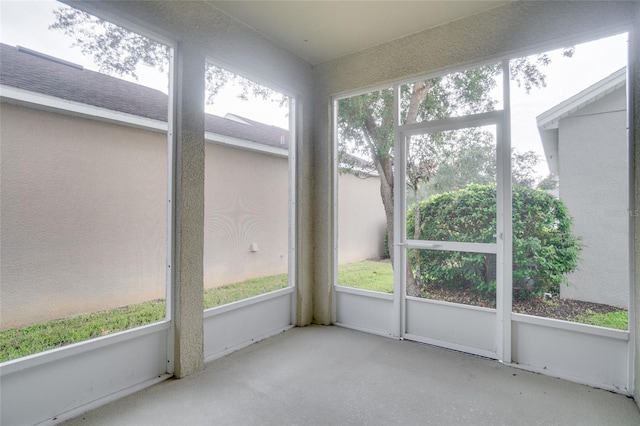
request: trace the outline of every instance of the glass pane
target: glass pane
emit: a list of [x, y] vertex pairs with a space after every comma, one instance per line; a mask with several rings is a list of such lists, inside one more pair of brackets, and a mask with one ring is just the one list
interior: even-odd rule
[[340, 100], [338, 104], [338, 151], [339, 155], [338, 200], [338, 285], [392, 293], [394, 289], [391, 262], [393, 237], [392, 232], [393, 216], [393, 120], [392, 114], [393, 91], [388, 89]]
[[[629, 301], [629, 170], [627, 132], [626, 83], [627, 35], [623, 34], [559, 50], [514, 60], [511, 67], [517, 74], [519, 63], [535, 63], [546, 84], [515, 84], [512, 89], [513, 191], [514, 243], [514, 312], [592, 324], [607, 327], [627, 329], [627, 312]], [[520, 80], [532, 82], [530, 75], [520, 73]]]
[[[140, 125], [133, 127], [126, 120], [134, 114], [137, 122], [166, 121], [168, 76], [166, 72], [167, 47], [64, 5], [51, 2], [2, 2], [2, 42], [20, 46], [2, 45], [2, 86], [13, 89], [3, 92], [0, 182], [2, 251], [1, 256], [0, 362], [163, 320], [165, 315], [167, 248], [167, 210], [168, 154], [166, 133]], [[90, 31], [100, 31], [107, 39], [117, 33], [129, 35], [130, 45], [119, 47], [120, 51], [144, 48], [157, 53], [153, 67], [130, 66], [114, 71], [122, 62], [116, 51], [106, 49], [100, 57], [84, 56], [80, 48], [64, 48], [80, 41], [93, 53], [96, 48]], [[109, 122], [99, 117], [108, 110]], [[48, 29], [55, 22], [62, 27]], [[128, 81], [118, 78], [121, 71]], [[49, 107], [41, 107], [45, 99]], [[138, 73], [139, 82], [131, 73]], [[11, 97], [15, 102], [5, 103]]]
[[500, 64], [492, 64], [412, 83], [406, 84], [401, 87], [401, 125], [488, 112], [503, 109], [502, 100], [502, 68]]
[[407, 277], [407, 295], [420, 297], [428, 299], [491, 308], [495, 308], [496, 282], [496, 254], [432, 250], [410, 249], [408, 254], [411, 267]]
[[289, 245], [289, 149], [290, 135], [288, 127], [289, 100], [285, 95], [208, 63], [206, 71], [207, 84], [205, 125], [205, 206], [204, 249], [204, 297], [206, 309], [288, 287]]
[[471, 128], [413, 136], [407, 142], [407, 240], [425, 240], [488, 243], [495, 242], [496, 226], [496, 147], [495, 125], [475, 128]]

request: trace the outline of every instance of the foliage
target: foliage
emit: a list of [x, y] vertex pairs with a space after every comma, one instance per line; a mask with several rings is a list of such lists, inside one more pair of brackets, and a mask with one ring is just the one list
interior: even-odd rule
[[80, 48], [83, 55], [91, 56], [101, 72], [120, 76], [129, 75], [137, 79], [136, 70], [139, 64], [157, 68], [161, 71], [167, 70], [169, 61], [169, 48], [162, 44], [79, 10], [64, 6], [54, 10], [55, 22], [48, 29], [58, 30], [75, 39], [72, 46]]
[[[576, 269], [580, 245], [577, 239], [571, 232], [572, 221], [562, 201], [540, 190], [523, 187], [514, 187], [513, 196], [513, 271], [514, 289], [521, 290], [515, 296], [545, 293], [558, 294], [560, 285], [566, 282], [566, 275]], [[419, 204], [420, 224], [419, 239], [433, 241], [449, 241], [487, 243], [495, 241], [496, 229], [496, 191], [493, 185], [470, 185], [464, 189], [437, 195]], [[491, 293], [495, 292], [496, 257], [491, 254], [454, 252], [434, 250], [425, 250], [420, 253], [418, 266], [414, 261], [412, 267], [421, 273], [417, 278], [422, 287], [427, 287], [431, 284], [445, 285]], [[407, 221], [407, 229], [414, 230], [414, 209], [410, 210]]]
[[552, 174], [549, 174], [548, 176], [544, 178], [537, 184], [537, 188], [540, 189], [548, 191], [552, 191], [558, 188], [558, 181], [556, 177]]
[[[137, 70], [140, 65], [154, 68], [165, 74], [169, 68], [170, 50], [167, 46], [154, 40], [121, 27], [87, 13], [61, 4], [54, 12], [55, 22], [48, 28], [60, 31], [74, 40], [71, 47], [79, 47], [83, 55], [92, 57], [100, 72], [121, 77], [128, 76], [138, 79]], [[215, 104], [216, 95], [226, 86], [233, 85], [240, 89], [237, 96], [245, 101], [251, 96], [261, 99], [274, 101], [283, 106], [288, 104], [288, 98], [264, 86], [207, 62], [205, 72], [207, 105]]]
[[[482, 185], [495, 184], [497, 173], [496, 145], [495, 138], [492, 133], [486, 130], [472, 128], [459, 130], [454, 132], [443, 132], [422, 137], [418, 140], [424, 150], [430, 150], [432, 158], [436, 160], [437, 164], [433, 166], [430, 178], [427, 182], [422, 182], [418, 190], [408, 194], [408, 202], [412, 203], [436, 194], [458, 190], [464, 188], [469, 184], [477, 184]], [[512, 185], [517, 186], [536, 187], [536, 173], [535, 168], [541, 158], [533, 151], [520, 152], [512, 149]], [[414, 189], [410, 183], [410, 188]]]
[[[393, 259], [393, 250], [389, 245], [393, 243], [394, 203], [395, 190], [393, 177], [394, 161], [394, 91], [390, 88], [339, 100], [337, 113], [339, 170], [343, 173], [350, 173], [363, 178], [377, 176], [380, 180], [380, 191], [386, 217], [387, 231], [387, 250]], [[407, 150], [406, 167], [407, 186], [413, 191], [408, 197], [410, 201], [429, 195], [456, 187], [462, 187], [471, 182], [485, 184], [495, 182], [495, 148], [484, 130], [470, 129], [466, 131], [436, 133], [410, 144]], [[409, 124], [493, 111], [499, 102], [492, 93], [498, 85], [502, 71], [500, 63], [479, 67], [413, 83], [401, 85], [399, 90], [400, 124]], [[528, 90], [546, 85], [542, 68], [551, 62], [547, 54], [535, 57], [525, 57], [510, 62], [510, 78]], [[533, 169], [537, 160], [532, 153], [519, 154], [514, 152], [514, 164], [524, 166], [521, 173], [515, 173], [514, 182], [533, 185], [527, 172]], [[410, 267], [407, 276], [408, 295], [418, 295], [419, 291]], [[571, 56], [572, 49], [565, 51], [565, 56]], [[415, 225], [417, 230], [420, 224], [419, 220]]]

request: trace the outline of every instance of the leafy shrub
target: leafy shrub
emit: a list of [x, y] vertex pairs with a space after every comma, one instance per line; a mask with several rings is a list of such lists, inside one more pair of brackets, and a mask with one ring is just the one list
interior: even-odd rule
[[[566, 283], [566, 275], [576, 269], [580, 247], [579, 241], [571, 232], [572, 219], [562, 201], [541, 190], [524, 187], [513, 187], [513, 284], [517, 297], [546, 292], [557, 294], [561, 284]], [[419, 203], [419, 238], [423, 240], [489, 243], [496, 241], [496, 191], [494, 185], [470, 185], [464, 189], [434, 196]], [[496, 256], [492, 254], [455, 252], [432, 250], [421, 250], [418, 256], [410, 256], [416, 277], [422, 287], [436, 285], [470, 289], [489, 294], [495, 294], [496, 282]], [[407, 219], [408, 232], [413, 239], [415, 222], [414, 209], [410, 209]]]
[[383, 240], [384, 248], [382, 258], [385, 259], [390, 259], [391, 256], [390, 256], [388, 240], [388, 234], [385, 229], [384, 234]]

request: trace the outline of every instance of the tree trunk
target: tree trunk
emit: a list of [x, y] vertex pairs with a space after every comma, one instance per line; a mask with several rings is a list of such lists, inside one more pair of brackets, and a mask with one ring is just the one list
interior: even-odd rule
[[[387, 157], [376, 161], [381, 184], [380, 189], [386, 217], [388, 248], [392, 264], [394, 263], [394, 188], [392, 166], [391, 159]], [[420, 297], [420, 291], [414, 276], [410, 263], [409, 258], [407, 258], [406, 267], [406, 278], [407, 296]]]

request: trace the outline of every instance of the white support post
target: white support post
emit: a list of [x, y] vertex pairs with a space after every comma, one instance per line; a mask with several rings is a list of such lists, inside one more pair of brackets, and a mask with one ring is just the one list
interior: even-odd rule
[[203, 53], [188, 43], [178, 45], [176, 51], [177, 57], [175, 69], [173, 99], [174, 116], [173, 121], [175, 132], [174, 151], [173, 201], [175, 214], [173, 218], [174, 234], [173, 278], [172, 293], [173, 298], [172, 315], [174, 334], [174, 375], [179, 378], [192, 374], [202, 369], [204, 364], [203, 325], [204, 292], [203, 285], [204, 173], [204, 105], [205, 59]]

